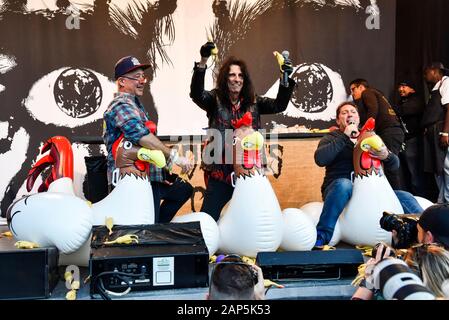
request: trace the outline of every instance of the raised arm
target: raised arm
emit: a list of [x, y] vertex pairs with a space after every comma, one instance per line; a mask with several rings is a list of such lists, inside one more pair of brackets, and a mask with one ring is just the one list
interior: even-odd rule
[[205, 75], [207, 67], [207, 60], [216, 50], [215, 44], [211, 42], [208, 42], [202, 46], [200, 50], [201, 58], [200, 62], [195, 64], [192, 77], [190, 89], [190, 96], [195, 104], [196, 104], [202, 109], [209, 112], [215, 107], [216, 103], [216, 98], [211, 92], [204, 90], [204, 83]]
[[[293, 71], [292, 62], [286, 57], [276, 51], [272, 53], [275, 55], [275, 56], [279, 65], [280, 71], [280, 78], [281, 78], [277, 96], [276, 99], [269, 98], [265, 97], [257, 97], [257, 104], [260, 114], [272, 114], [282, 112], [286, 110], [296, 84], [294, 80], [288, 77]], [[288, 86], [287, 83], [287, 79], [288, 81]]]
[[190, 88], [190, 96], [195, 104], [196, 104], [202, 109], [208, 112], [215, 106], [216, 102], [215, 97], [210, 91], [204, 90], [204, 82], [206, 70], [206, 67], [201, 67], [200, 64], [196, 64], [193, 73]]
[[294, 89], [295, 85], [296, 84], [294, 80], [289, 78], [289, 87], [285, 87], [280, 84], [278, 92], [276, 99], [269, 98], [261, 96], [257, 98], [257, 104], [260, 114], [272, 114], [281, 112], [285, 111], [287, 107]]

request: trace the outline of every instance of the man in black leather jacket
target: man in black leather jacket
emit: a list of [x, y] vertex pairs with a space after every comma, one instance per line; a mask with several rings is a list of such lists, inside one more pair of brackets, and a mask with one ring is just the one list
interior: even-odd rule
[[[252, 115], [252, 127], [257, 130], [261, 128], [260, 115], [279, 113], [286, 109], [295, 86], [295, 80], [288, 78], [288, 87], [282, 80], [276, 99], [258, 96], [254, 93], [254, 88], [245, 62], [234, 57], [230, 57], [224, 61], [218, 74], [216, 88], [210, 91], [204, 90], [204, 82], [207, 61], [216, 47], [211, 41], [201, 47], [201, 61], [195, 65], [191, 83], [190, 98], [202, 109], [207, 112], [208, 122], [208, 138], [203, 153], [201, 166], [205, 173], [206, 190], [201, 210], [209, 214], [217, 221], [224, 206], [231, 198], [234, 190], [231, 180], [233, 169], [232, 157], [228, 157], [232, 149], [232, 135], [233, 129], [231, 121], [240, 119], [248, 110]], [[290, 75], [293, 70], [290, 61], [286, 60], [281, 67], [283, 71]]]

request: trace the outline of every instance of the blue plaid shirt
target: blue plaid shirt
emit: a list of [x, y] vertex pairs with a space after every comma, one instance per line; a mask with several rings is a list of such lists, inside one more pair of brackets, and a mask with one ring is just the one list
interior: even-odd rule
[[[107, 155], [108, 171], [110, 175], [115, 170], [115, 162], [112, 155], [112, 145], [120, 136], [123, 132], [125, 138], [134, 144], [139, 146], [139, 140], [144, 136], [150, 133], [149, 129], [145, 127], [145, 122], [149, 120], [149, 117], [143, 106], [135, 95], [124, 93], [114, 93], [114, 98], [109, 105], [103, 116], [104, 121], [103, 126], [103, 139], [107, 148], [108, 156]], [[160, 182], [164, 181], [163, 171], [159, 168], [153, 165], [150, 165], [150, 180]]]

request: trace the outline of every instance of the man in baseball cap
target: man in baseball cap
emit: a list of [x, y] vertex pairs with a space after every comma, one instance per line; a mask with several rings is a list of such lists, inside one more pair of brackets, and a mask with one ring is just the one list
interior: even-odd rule
[[418, 243], [432, 243], [434, 242], [442, 244], [447, 249], [449, 249], [449, 204], [438, 204], [429, 207], [423, 212], [418, 221]]
[[424, 175], [421, 166], [421, 146], [422, 134], [421, 121], [425, 105], [424, 98], [417, 91], [417, 87], [415, 83], [408, 79], [401, 81], [398, 85], [397, 90], [399, 95], [399, 99], [395, 109], [396, 113], [405, 133], [405, 141], [406, 148], [399, 155], [401, 163], [400, 169], [402, 176], [401, 178], [404, 190], [408, 191], [415, 195], [429, 197], [427, 189], [425, 185]]
[[[134, 145], [144, 147], [148, 149], [162, 151], [169, 165], [177, 165], [185, 172], [189, 171], [193, 166], [190, 160], [183, 156], [179, 155], [177, 149], [167, 146], [157, 138], [154, 125], [152, 130], [145, 125], [151, 120], [140, 99], [143, 95], [145, 86], [148, 82], [148, 77], [143, 72], [152, 65], [140, 63], [136, 57], [127, 56], [120, 59], [115, 66], [115, 78], [117, 86], [117, 92], [114, 96], [103, 116], [104, 122], [103, 138], [108, 152], [107, 162], [108, 166], [108, 182], [112, 183], [112, 173], [115, 168], [115, 162], [112, 155], [112, 147], [115, 141], [122, 135]], [[164, 223], [169, 222], [186, 201], [190, 199], [194, 188], [180, 179], [175, 179], [164, 170], [150, 164], [150, 177], [154, 201], [155, 223]]]
[[131, 56], [127, 56], [122, 58], [116, 63], [115, 68], [115, 80], [124, 75], [138, 69], [146, 70], [147, 69], [152, 65], [148, 64], [144, 64], [140, 63], [138, 59], [135, 57]]

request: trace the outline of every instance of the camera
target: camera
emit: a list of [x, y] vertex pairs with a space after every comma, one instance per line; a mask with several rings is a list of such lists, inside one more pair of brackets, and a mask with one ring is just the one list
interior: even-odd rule
[[380, 290], [384, 299], [389, 300], [434, 300], [435, 298], [434, 294], [424, 285], [422, 280], [409, 268], [405, 262], [396, 258], [389, 258], [381, 261], [374, 266], [372, 281], [375, 288]]
[[398, 249], [404, 249], [409, 247], [413, 244], [417, 242], [417, 224], [420, 216], [413, 214], [403, 214], [399, 215], [384, 211], [382, 217], [379, 222], [382, 229], [389, 231], [396, 231], [397, 235], [397, 239], [393, 239], [392, 247]]

